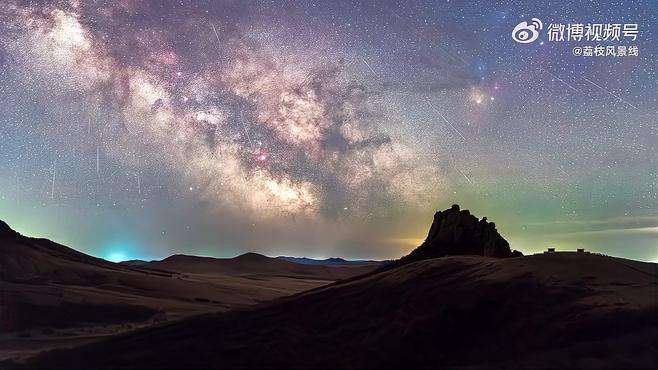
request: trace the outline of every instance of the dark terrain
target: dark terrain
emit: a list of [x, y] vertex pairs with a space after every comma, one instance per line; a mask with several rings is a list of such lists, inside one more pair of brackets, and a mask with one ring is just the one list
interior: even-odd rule
[[68, 350], [56, 350], [38, 356], [22, 364], [7, 363], [7, 367], [81, 369], [146, 368], [182, 369], [368, 369], [503, 368], [655, 368], [658, 364], [658, 265], [587, 253], [558, 253], [523, 256], [512, 251], [493, 226], [454, 207], [437, 214], [425, 243], [410, 255], [369, 273], [272, 301], [223, 313], [211, 313], [137, 330]]
[[114, 263], [89, 256], [48, 240], [21, 236], [0, 220], [0, 314], [2, 330], [0, 334], [0, 360], [11, 358], [22, 359], [46, 349], [76, 345], [159, 322], [174, 320], [201, 313], [222, 311], [250, 305], [310, 289], [372, 270], [376, 265], [324, 266], [302, 265], [253, 253], [225, 259], [177, 255], [162, 260], [145, 263]]

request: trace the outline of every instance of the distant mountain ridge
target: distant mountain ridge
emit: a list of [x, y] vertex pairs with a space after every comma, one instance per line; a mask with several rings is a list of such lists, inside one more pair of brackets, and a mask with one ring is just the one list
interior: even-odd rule
[[323, 259], [316, 259], [305, 257], [279, 256], [276, 258], [300, 264], [309, 265], [376, 265], [382, 263], [381, 261], [369, 260], [349, 260], [341, 258], [335, 257]]
[[[307, 265], [321, 265], [330, 266], [353, 265], [378, 265], [383, 263], [386, 261], [366, 260], [351, 260], [335, 257], [323, 259], [317, 259], [305, 257], [278, 256], [274, 258], [298, 264]], [[118, 262], [123, 265], [134, 266], [142, 266], [149, 263], [163, 261], [176, 256], [192, 256], [190, 255], [179, 254], [170, 256], [161, 260], [152, 260], [150, 261], [137, 259]], [[245, 254], [229, 258], [217, 258], [220, 259], [233, 259], [244, 255]], [[248, 252], [247, 255], [254, 252]], [[211, 259], [215, 257], [207, 257]]]
[[181, 254], [173, 255], [159, 261], [152, 261], [139, 264], [140, 267], [181, 272], [203, 274], [226, 274], [230, 275], [263, 274], [297, 277], [317, 278], [323, 280], [338, 280], [351, 277], [371, 271], [378, 264], [365, 263], [323, 264], [319, 263], [305, 264], [287, 260], [282, 258], [275, 258], [252, 252], [248, 252], [232, 258], [221, 258], [194, 256]]

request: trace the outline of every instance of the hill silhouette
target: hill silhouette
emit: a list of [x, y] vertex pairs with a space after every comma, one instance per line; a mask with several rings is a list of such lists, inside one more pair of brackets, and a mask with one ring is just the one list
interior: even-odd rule
[[252, 253], [229, 259], [218, 259], [190, 256], [173, 256], [162, 261], [148, 262], [115, 263], [90, 256], [49, 240], [23, 236], [13, 230], [5, 222], [0, 221], [0, 322], [2, 335], [0, 339], [0, 361], [7, 358], [23, 358], [45, 349], [95, 340], [134, 328], [206, 312], [224, 311], [257, 303], [303, 291], [367, 271], [375, 266], [305, 266]]
[[[501, 258], [479, 255], [452, 255], [436, 258], [423, 251], [399, 265], [252, 307], [218, 314], [208, 314], [125, 334], [97, 343], [66, 351], [54, 351], [35, 358], [24, 366], [76, 369], [145, 368], [288, 369], [514, 368], [656, 368], [658, 324], [656, 293], [658, 285], [657, 265], [585, 253], [542, 254], [515, 258]], [[496, 249], [505, 245], [495, 238], [467, 236], [453, 228], [462, 237], [453, 240], [495, 240], [491, 244], [467, 246], [465, 252], [484, 251], [493, 246], [493, 255], [500, 256]]]
[[301, 264], [278, 258], [274, 258], [256, 253], [250, 252], [231, 258], [218, 258], [182, 255], [174, 255], [159, 261], [146, 262], [139, 266], [143, 267], [180, 272], [204, 274], [221, 274], [234, 276], [264, 274], [274, 276], [279, 276], [313, 278], [323, 280], [339, 280], [371, 271], [377, 265], [369, 264], [352, 264], [348, 265], [326, 264]]

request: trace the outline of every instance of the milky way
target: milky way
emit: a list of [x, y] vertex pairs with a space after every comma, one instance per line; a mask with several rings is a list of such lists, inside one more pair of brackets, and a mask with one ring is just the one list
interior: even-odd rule
[[[453, 5], [448, 2], [368, 3], [273, 3], [184, 1], [180, 2], [123, 1], [4, 2], [0, 34], [2, 125], [0, 215], [24, 230], [56, 238], [98, 256], [120, 253], [128, 258], [156, 258], [175, 252], [222, 256], [252, 250], [273, 254], [386, 258], [396, 256], [420, 240], [434, 210], [455, 202], [497, 221], [505, 235], [525, 251], [539, 250], [552, 243], [585, 247], [652, 260], [648, 247], [656, 242], [656, 95], [652, 37], [653, 13], [641, 4], [587, 13], [578, 7], [557, 9], [549, 5]], [[618, 20], [618, 14], [640, 24], [640, 56], [621, 61], [611, 58], [585, 61], [573, 57], [564, 45], [515, 45], [508, 34], [528, 14], [549, 19]], [[629, 234], [637, 246], [628, 251], [620, 239], [614, 244], [599, 244], [616, 230]]]

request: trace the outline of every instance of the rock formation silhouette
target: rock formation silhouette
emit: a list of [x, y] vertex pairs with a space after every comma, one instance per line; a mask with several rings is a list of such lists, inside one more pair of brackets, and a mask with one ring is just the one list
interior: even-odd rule
[[423, 243], [409, 254], [394, 262], [395, 266], [426, 259], [455, 255], [474, 255], [499, 258], [518, 257], [524, 255], [520, 252], [511, 250], [509, 244], [496, 230], [495, 223], [487, 221], [486, 216], [480, 220], [471, 214], [469, 210], [461, 210], [459, 205], [455, 204], [451, 208], [436, 212], [427, 237]]

